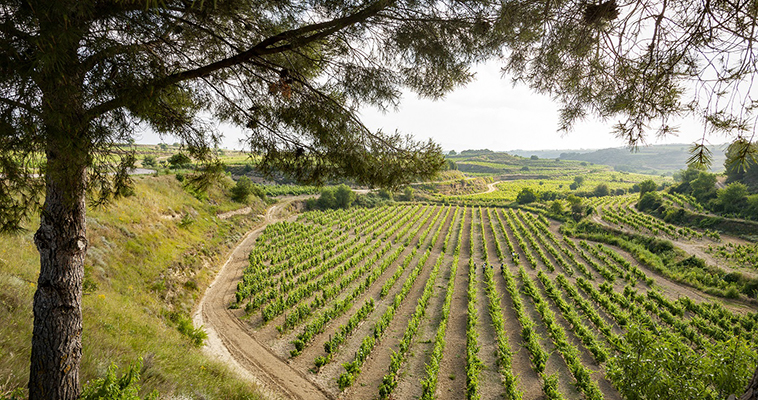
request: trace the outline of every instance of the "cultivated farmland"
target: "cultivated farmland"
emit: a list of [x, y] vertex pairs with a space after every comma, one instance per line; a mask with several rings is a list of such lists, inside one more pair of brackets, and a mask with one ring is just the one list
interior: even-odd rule
[[[645, 353], [625, 334], [631, 330], [635, 338], [657, 337], [674, 343], [682, 357], [689, 354], [704, 362], [716, 362], [718, 351], [739, 343], [753, 349], [758, 341], [758, 315], [737, 307], [706, 300], [703, 294], [639, 263], [632, 255], [613, 246], [561, 235], [557, 223], [537, 214], [516, 209], [414, 204], [399, 206], [308, 212], [292, 220], [269, 225], [258, 237], [231, 304], [257, 341], [290, 364], [291, 372], [305, 377], [329, 396], [344, 398], [535, 399], [619, 399], [630, 381], [624, 360]], [[627, 200], [620, 198], [604, 205], [603, 219], [611, 223], [660, 230], [675, 237], [699, 235], [693, 231], [676, 231], [620, 213]], [[721, 396], [725, 384], [714, 381], [697, 388], [705, 398]], [[753, 372], [754, 364], [747, 364], [747, 375]], [[754, 361], [754, 353], [744, 355]]]

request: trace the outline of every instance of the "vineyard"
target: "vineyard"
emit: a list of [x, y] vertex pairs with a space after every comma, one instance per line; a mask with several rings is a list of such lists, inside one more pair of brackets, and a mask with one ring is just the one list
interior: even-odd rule
[[[665, 278], [616, 247], [561, 235], [556, 224], [543, 216], [518, 209], [413, 204], [400, 206], [307, 212], [295, 220], [269, 225], [258, 237], [231, 305], [259, 342], [333, 397], [352, 399], [480, 399], [620, 399], [646, 372], [645, 368], [628, 369], [629, 359], [651, 359], [649, 346], [639, 346], [645, 338], [661, 338], [671, 345], [691, 374], [701, 370], [687, 362], [727, 369], [738, 379], [754, 370], [756, 357], [752, 350], [758, 342], [758, 315], [704, 300], [693, 288], [656, 284]], [[603, 199], [596, 204], [606, 222], [676, 237], [697, 237], [701, 233], [671, 226], [630, 211], [626, 197]], [[668, 398], [725, 398], [734, 384], [731, 380], [714, 378], [689, 391], [682, 389]], [[727, 352], [740, 348], [739, 357], [722, 357]]]
[[[634, 205], [637, 200], [637, 196], [624, 196], [602, 197], [594, 198], [591, 204], [600, 212], [603, 220], [620, 228], [626, 228], [631, 230], [648, 234], [655, 236], [662, 236], [675, 239], [679, 238], [688, 239], [696, 238], [699, 239], [703, 237], [703, 234], [688, 227], [680, 227], [667, 223], [642, 212], [637, 211]], [[668, 199], [681, 199], [676, 197], [668, 197]], [[713, 235], [713, 233], [708, 232], [707, 235]]]

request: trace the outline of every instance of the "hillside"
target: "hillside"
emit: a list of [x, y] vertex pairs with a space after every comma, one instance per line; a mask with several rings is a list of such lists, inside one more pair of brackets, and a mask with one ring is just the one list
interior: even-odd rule
[[608, 166], [592, 165], [586, 162], [576, 161], [567, 161], [552, 159], [543, 159], [536, 156], [532, 157], [521, 157], [502, 152], [495, 152], [487, 150], [480, 150], [474, 151], [468, 150], [455, 155], [449, 155], [445, 157], [455, 162], [459, 171], [471, 176], [492, 176], [495, 180], [532, 179], [543, 179], [572, 176], [593, 171], [612, 171]]
[[[620, 400], [641, 387], [649, 371], [664, 377], [669, 387], [701, 387], [703, 393], [740, 393], [758, 361], [754, 348], [758, 340], [758, 274], [753, 258], [755, 242], [698, 226], [682, 226], [636, 209], [640, 181], [653, 179], [659, 190], [672, 182], [672, 178], [613, 171], [610, 167], [585, 161], [550, 160], [483, 151], [474, 151], [452, 157], [460, 168], [490, 168], [490, 173], [446, 171], [436, 183], [418, 183], [386, 197], [419, 202], [383, 202], [381, 206], [307, 211], [293, 216], [289, 198], [267, 209], [260, 199], [246, 206], [229, 200], [232, 181], [226, 178], [204, 195], [191, 194], [174, 175], [137, 177], [133, 195], [87, 212], [89, 250], [85, 265], [83, 382], [103, 376], [111, 362], [122, 368], [142, 358], [142, 395], [156, 389], [164, 399], [254, 399], [277, 393], [286, 398], [343, 399], [461, 399], [469, 395], [486, 399], [582, 398]], [[15, 390], [23, 397], [28, 371], [32, 299], [38, 266], [31, 221], [28, 232], [0, 239], [0, 338], [0, 400]], [[690, 197], [659, 191], [667, 206], [697, 209]], [[706, 380], [715, 371], [730, 371], [730, 382]], [[539, 195], [522, 205], [518, 194], [528, 188]], [[683, 389], [681, 399], [705, 398]], [[655, 361], [644, 365], [625, 362], [642, 358]], [[654, 364], [676, 358], [676, 366]], [[606, 194], [595, 194], [597, 185], [606, 187]], [[651, 393], [645, 398], [675, 398]]]
[[[306, 212], [289, 222], [270, 225], [259, 234], [247, 260], [236, 267], [237, 284], [221, 284], [232, 303], [218, 326], [233, 325], [230, 336], [249, 338], [250, 346], [235, 345], [233, 350], [242, 364], [271, 365], [264, 373], [287, 393], [311, 393], [308, 399], [462, 399], [467, 397], [487, 399], [624, 399], [645, 383], [644, 373], [659, 374], [669, 387], [683, 388], [683, 397], [646, 396], [650, 398], [706, 398], [715, 393], [741, 393], [758, 359], [752, 348], [758, 343], [758, 314], [753, 313], [758, 282], [750, 272], [713, 268], [675, 246], [682, 244], [699, 249], [717, 242], [697, 231], [635, 222], [647, 217], [639, 213], [608, 225], [590, 223], [562, 225], [544, 216], [537, 205], [530, 211], [499, 207], [413, 203], [393, 206]], [[634, 196], [607, 197], [593, 199], [597, 206], [621, 201], [619, 206], [602, 207], [605, 213], [633, 213], [628, 203]], [[705, 381], [712, 368], [730, 371], [736, 385]], [[636, 366], [624, 362], [643, 358], [652, 362]], [[657, 238], [635, 234], [654, 231]]]
[[[622, 171], [653, 174], [671, 174], [683, 169], [691, 155], [689, 151], [690, 145], [680, 144], [659, 145], [640, 147], [635, 153], [627, 148], [615, 148], [598, 150], [586, 153], [580, 153], [568, 152], [560, 154], [560, 160], [577, 160], [613, 166], [617, 171]], [[714, 145], [709, 147], [713, 156], [711, 168], [713, 172], [724, 172], [725, 150], [724, 146]]]
[[[508, 151], [509, 154], [525, 157], [536, 156], [540, 158], [559, 158], [563, 160], [573, 160], [612, 166], [617, 171], [621, 171], [652, 174], [672, 174], [683, 168], [690, 156], [689, 150], [690, 144], [669, 144], [665, 145], [640, 146], [637, 151], [632, 151], [626, 147], [591, 150], [584, 149], [580, 150], [516, 150]], [[725, 146], [721, 145], [708, 146], [713, 156], [713, 162], [711, 168], [713, 172], [724, 172]]]
[[[201, 338], [200, 330], [193, 329], [189, 316], [212, 279], [230, 247], [241, 239], [242, 235], [257, 223], [265, 205], [259, 200], [253, 201], [251, 212], [226, 219], [217, 218], [217, 214], [245, 206], [228, 200], [228, 191], [231, 181], [227, 179], [204, 196], [195, 197], [184, 189], [174, 175], [136, 178], [133, 196], [118, 199], [108, 206], [88, 210], [87, 231], [90, 242], [86, 260], [83, 305], [84, 316], [82, 382], [103, 376], [111, 362], [123, 369], [143, 357], [141, 385], [145, 394], [156, 389], [164, 396], [199, 398], [246, 399], [260, 398], [255, 388], [239, 379], [224, 365], [209, 358], [193, 342]], [[13, 236], [0, 236], [0, 329], [0, 396], [18, 389], [23, 396], [28, 378], [32, 325], [32, 300], [39, 268], [38, 254], [32, 240], [37, 221], [31, 221], [26, 232]]]

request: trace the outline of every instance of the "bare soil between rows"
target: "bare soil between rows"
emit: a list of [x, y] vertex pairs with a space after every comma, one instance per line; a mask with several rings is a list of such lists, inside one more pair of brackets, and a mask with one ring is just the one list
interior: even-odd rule
[[[503, 242], [508, 240], [515, 244], [518, 233], [506, 226], [504, 232], [488, 225], [489, 217], [485, 216], [484, 238], [476, 225], [474, 235], [474, 255], [469, 254], [469, 234], [472, 224], [478, 224], [479, 218], [470, 207], [457, 218], [444, 218], [444, 211], [414, 258], [386, 297], [379, 298], [379, 289], [415, 245], [420, 234], [430, 222], [430, 218], [400, 255], [368, 289], [356, 298], [351, 309], [331, 322], [298, 357], [290, 359], [285, 353], [293, 336], [302, 325], [285, 335], [276, 335], [273, 329], [281, 317], [264, 329], [258, 329], [243, 319], [244, 311], [229, 309], [244, 268], [248, 265], [248, 256], [258, 236], [268, 224], [289, 218], [281, 212], [290, 204], [286, 201], [270, 208], [266, 214], [264, 225], [248, 233], [232, 252], [201, 300], [194, 317], [196, 326], [204, 325], [209, 335], [206, 350], [234, 368], [239, 374], [260, 387], [265, 396], [272, 398], [314, 399], [375, 399], [391, 354], [397, 347], [436, 259], [443, 257], [433, 296], [420, 329], [411, 346], [408, 359], [401, 371], [401, 382], [393, 398], [417, 398], [420, 394], [419, 380], [425, 376], [425, 365], [433, 344], [448, 280], [453, 279], [455, 283], [445, 340], [446, 344], [441, 361], [436, 396], [441, 399], [460, 399], [466, 396], [466, 289], [469, 279], [474, 279], [476, 287], [480, 357], [486, 366], [480, 378], [482, 399], [503, 398], [502, 378], [495, 361], [495, 334], [489, 312], [481, 265], [485, 256], [482, 241], [486, 242], [488, 264], [496, 264], [495, 241], [499, 242], [503, 252], [507, 252]], [[438, 225], [442, 227], [442, 232], [414, 285], [385, 334], [365, 363], [355, 384], [345, 391], [340, 391], [335, 380], [344, 370], [341, 364], [350, 361], [364, 336], [371, 334], [374, 324], [417, 263]], [[513, 354], [513, 370], [525, 399], [542, 399], [542, 380], [533, 370], [520, 333], [521, 327], [513, 308], [503, 277], [497, 272], [495, 283], [504, 317], [506, 332]], [[376, 309], [347, 339], [331, 363], [316, 371], [313, 363], [314, 357], [325, 354], [322, 345], [354, 311], [370, 297], [376, 301]], [[521, 299], [540, 336], [542, 346], [551, 353], [546, 370], [548, 374], [557, 373], [561, 378], [560, 389], [568, 399], [582, 397], [572, 385], [572, 377], [542, 325], [540, 315], [527, 297], [522, 295]], [[582, 361], [593, 371], [593, 379], [599, 383], [607, 399], [618, 399], [618, 394], [604, 377], [602, 370], [571, 330], [570, 323], [562, 317], [556, 306], [551, 303], [550, 308], [558, 317], [558, 324], [564, 328], [571, 343], [581, 350]], [[464, 224], [460, 260], [455, 276], [450, 275], [452, 252], [442, 253], [441, 244], [449, 228], [456, 232], [459, 224]], [[698, 291], [665, 279], [640, 266], [671, 297], [687, 295], [697, 301], [710, 299]], [[519, 281], [516, 264], [507, 255], [503, 263]], [[474, 276], [469, 276], [467, 263], [470, 255], [478, 267]], [[528, 277], [536, 281], [536, 269], [526, 268]], [[612, 324], [612, 318], [600, 309], [601, 316]], [[507, 217], [502, 210], [495, 210], [493, 216]], [[526, 256], [517, 245], [516, 252], [524, 261]], [[632, 257], [618, 249], [614, 249], [633, 263]], [[556, 272], [547, 274], [553, 280], [561, 269], [556, 267]], [[458, 241], [452, 238], [449, 246], [456, 246]], [[439, 206], [430, 206], [435, 214]], [[558, 236], [555, 225], [550, 228]], [[595, 270], [591, 274], [600, 279]]]

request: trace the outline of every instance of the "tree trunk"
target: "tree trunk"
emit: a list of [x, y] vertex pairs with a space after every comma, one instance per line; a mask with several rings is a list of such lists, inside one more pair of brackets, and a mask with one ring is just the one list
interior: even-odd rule
[[80, 161], [71, 163], [71, 153], [59, 158], [58, 152], [47, 150], [48, 166], [46, 180], [46, 195], [39, 228], [34, 237], [40, 256], [41, 268], [33, 305], [34, 321], [29, 388], [30, 399], [77, 399], [80, 393], [79, 370], [82, 355], [82, 313], [81, 309], [84, 259], [87, 247], [85, 224], [85, 193], [84, 189], [85, 169]]
[[34, 319], [29, 383], [29, 399], [76, 400], [81, 392], [79, 373], [82, 356], [82, 295], [84, 272], [84, 259], [87, 248], [85, 220], [85, 195], [87, 166], [91, 164], [92, 133], [90, 123], [84, 119], [84, 76], [80, 62], [81, 52], [79, 47], [86, 33], [86, 15], [92, 3], [73, 0], [56, 0], [38, 6], [35, 10], [39, 15], [39, 58], [35, 80], [41, 93], [41, 134], [45, 144], [46, 165], [44, 171], [46, 189], [39, 227], [34, 238], [40, 257], [40, 272], [33, 304]]

